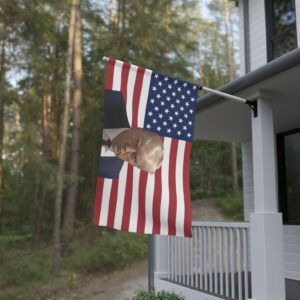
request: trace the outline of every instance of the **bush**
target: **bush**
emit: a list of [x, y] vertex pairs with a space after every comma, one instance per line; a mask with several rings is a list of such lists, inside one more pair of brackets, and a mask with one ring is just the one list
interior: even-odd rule
[[217, 198], [217, 205], [219, 209], [222, 213], [236, 221], [242, 221], [244, 220], [243, 201], [243, 197], [242, 192], [238, 192], [240, 193], [232, 194], [232, 193], [222, 197]]
[[[131, 299], [130, 300], [184, 300], [184, 298], [175, 294], [176, 293], [170, 293], [163, 291], [157, 292], [157, 293], [154, 291], [148, 292], [140, 290], [136, 292], [134, 297]], [[126, 299], [128, 300], [130, 299]]]
[[92, 246], [87, 242], [79, 240], [72, 244], [73, 252], [71, 256], [65, 258], [65, 265], [67, 269], [76, 270], [83, 272], [106, 271], [110, 271], [124, 266], [147, 256], [147, 236], [128, 233], [115, 232], [115, 234], [106, 234], [102, 236], [96, 244]]
[[73, 277], [81, 273], [110, 271], [128, 265], [137, 260], [146, 257], [147, 253], [147, 243], [148, 239], [146, 235], [139, 235], [127, 233], [104, 231], [103, 235], [93, 240], [93, 244], [86, 239], [88, 238], [79, 237], [72, 243], [70, 252], [67, 256], [62, 258], [62, 272], [61, 277], [57, 280], [52, 275], [52, 244], [46, 245], [42, 248], [33, 248], [30, 241], [27, 236], [0, 236], [0, 300], [21, 299], [33, 299], [26, 296], [34, 289], [37, 291], [45, 285], [52, 291], [59, 290], [67, 285], [71, 288], [74, 283]]

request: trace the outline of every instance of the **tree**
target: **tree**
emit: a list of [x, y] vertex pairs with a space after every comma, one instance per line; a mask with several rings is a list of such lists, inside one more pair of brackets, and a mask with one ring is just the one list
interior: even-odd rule
[[59, 169], [57, 179], [57, 188], [55, 200], [54, 221], [54, 233], [53, 256], [53, 274], [57, 277], [60, 273], [61, 247], [61, 216], [62, 204], [64, 181], [65, 166], [66, 156], [67, 139], [69, 124], [70, 96], [71, 83], [72, 61], [72, 57], [74, 46], [75, 20], [76, 15], [76, 11], [78, 4], [78, 0], [72, 0], [70, 19], [69, 25], [68, 40], [68, 50], [66, 64], [65, 94], [63, 115], [61, 131], [61, 136], [62, 136], [60, 148], [59, 159]]
[[[2, 230], [3, 222], [2, 224], [3, 204], [3, 158], [2, 160], [3, 154], [3, 144], [4, 122], [4, 100], [2, 95], [0, 93], [0, 230]], [[4, 84], [6, 72], [6, 45], [7, 41], [6, 34], [6, 26], [7, 25], [3, 24], [3, 28], [2, 39], [0, 47], [0, 91], [4, 91]]]
[[[209, 21], [208, 25], [204, 24], [205, 27], [200, 31], [200, 35], [199, 74], [203, 85], [207, 85], [213, 88], [217, 88], [229, 81], [233, 81], [237, 75], [235, 58], [235, 54], [232, 24], [234, 22], [233, 17], [235, 14], [233, 1], [223, 0], [212, 0], [208, 6], [213, 16], [213, 20]], [[231, 145], [231, 154], [228, 158], [231, 162], [231, 189], [235, 192], [237, 192], [239, 188], [238, 181], [238, 162], [237, 145], [234, 141]]]
[[[223, 11], [221, 6], [217, 17], [207, 20], [200, 16], [199, 1], [151, 0], [132, 1], [122, 0], [95, 1], [93, 0], [81, 1], [82, 39], [82, 76], [75, 65], [76, 45], [73, 51], [75, 57], [71, 61], [74, 70], [69, 82], [75, 93], [68, 92], [73, 106], [69, 108], [71, 120], [64, 121], [67, 65], [70, 69], [68, 49], [70, 6], [71, 1], [51, 0], [1, 0], [0, 5], [0, 47], [5, 42], [4, 35], [6, 27], [6, 50], [5, 67], [1, 71], [6, 71], [0, 92], [0, 103], [4, 105], [3, 116], [3, 171], [4, 232], [33, 235], [34, 245], [38, 246], [42, 242], [48, 241], [53, 232], [54, 210], [59, 213], [55, 218], [56, 235], [55, 240], [60, 254], [61, 232], [65, 232], [67, 220], [71, 220], [71, 231], [76, 229], [74, 222], [90, 229], [92, 217], [100, 144], [104, 74], [106, 65], [102, 60], [102, 56], [109, 56], [171, 75], [197, 82], [195, 58], [200, 59], [205, 84], [214, 87], [225, 83], [228, 78], [227, 74], [224, 31], [220, 21]], [[193, 181], [193, 186], [203, 186], [214, 194], [219, 187], [228, 188], [230, 175], [230, 152], [224, 144], [216, 146], [207, 145], [199, 150], [199, 170], [194, 169], [196, 178], [200, 173], [200, 180]], [[75, 102], [80, 103], [80, 88], [84, 99], [81, 105], [76, 106]], [[198, 53], [199, 32], [201, 39], [201, 54]], [[62, 133], [62, 129], [70, 126], [67, 136]], [[208, 174], [207, 180], [203, 177], [204, 169]], [[74, 210], [73, 217], [68, 218], [68, 213]], [[224, 153], [213, 156], [216, 150]], [[60, 159], [64, 152], [65, 163]], [[225, 176], [217, 175], [224, 171]], [[75, 202], [72, 208], [71, 199]]]
[[[236, 78], [236, 70], [234, 62], [234, 54], [232, 40], [232, 32], [230, 32], [229, 13], [229, 4], [228, 0], [223, 0], [224, 18], [225, 35], [226, 47], [227, 69], [229, 80], [232, 81]], [[238, 175], [237, 156], [237, 147], [236, 142], [232, 142], [231, 144], [231, 148], [232, 174], [232, 188], [235, 193], [237, 193], [239, 189]]]
[[64, 217], [63, 222], [62, 233], [63, 243], [67, 246], [71, 240], [73, 234], [74, 228], [75, 210], [75, 206], [77, 197], [78, 183], [79, 171], [78, 173], [79, 161], [79, 145], [80, 123], [80, 113], [81, 109], [82, 93], [82, 63], [81, 28], [81, 17], [80, 8], [78, 4], [76, 7], [75, 31], [74, 36], [74, 55], [73, 59], [74, 79], [74, 87], [72, 103], [73, 105], [73, 122], [72, 129], [71, 160], [70, 181], [67, 192], [67, 196]]

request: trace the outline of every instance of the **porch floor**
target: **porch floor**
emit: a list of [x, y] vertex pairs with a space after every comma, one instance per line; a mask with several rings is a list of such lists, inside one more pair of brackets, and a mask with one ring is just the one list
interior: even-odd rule
[[[222, 296], [218, 293], [210, 292], [206, 290], [197, 287], [193, 284], [186, 284], [189, 282], [195, 283], [197, 278], [199, 283], [201, 279], [200, 276], [196, 277], [196, 275], [192, 276], [185, 276], [177, 277], [177, 281], [167, 279], [163, 279], [172, 283], [189, 288], [200, 291], [204, 293], [208, 294], [227, 300], [238, 300], [238, 276], [235, 272], [234, 279], [235, 298], [228, 297]], [[289, 279], [285, 279], [286, 295], [286, 300], [300, 300], [300, 281]], [[251, 298], [251, 274], [252, 273], [248, 272], [248, 297]], [[242, 299], [245, 299], [245, 288], [243, 280], [242, 283]], [[229, 276], [229, 289], [231, 295], [231, 276]], [[217, 277], [217, 281], [220, 285], [220, 275], [218, 272]], [[214, 273], [212, 279], [212, 284], [214, 288]], [[204, 276], [202, 276], [202, 282], [204, 287]], [[209, 288], [209, 278], [207, 278], [207, 285]], [[225, 278], [223, 276], [223, 282], [225, 282]], [[242, 273], [242, 278], [244, 278], [243, 271]], [[218, 286], [218, 290], [220, 291], [220, 286]]]

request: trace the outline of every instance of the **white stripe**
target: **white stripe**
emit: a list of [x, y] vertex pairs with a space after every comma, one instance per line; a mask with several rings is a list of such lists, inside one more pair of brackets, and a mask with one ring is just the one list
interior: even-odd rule
[[121, 78], [123, 62], [117, 60], [115, 63], [114, 68], [114, 72], [113, 81], [112, 90], [116, 91], [120, 91], [121, 89]]
[[140, 171], [137, 167], [133, 167], [133, 180], [132, 197], [132, 201], [130, 215], [129, 231], [132, 232], [136, 232], [137, 230], [138, 212], [139, 206], [138, 198], [139, 200], [139, 187]]
[[131, 65], [128, 77], [127, 92], [127, 98], [126, 107], [127, 115], [130, 126], [132, 125], [132, 112], [133, 96], [135, 83], [136, 79], [137, 71], [137, 67]]
[[[133, 171], [133, 180], [132, 197], [132, 201], [130, 217], [129, 230], [131, 232], [136, 232], [137, 228], [138, 215], [139, 203], [139, 190], [140, 170], [134, 166]], [[139, 105], [139, 109], [137, 119], [137, 126], [139, 127], [143, 127], [145, 110], [146, 110], [146, 105], [151, 77], [152, 71], [148, 70], [145, 70], [144, 77], [143, 76], [141, 95]], [[150, 73], [150, 78], [149, 76]]]
[[107, 224], [109, 207], [110, 193], [111, 193], [112, 179], [105, 179], [104, 182], [103, 187], [102, 200], [100, 217], [99, 221], [99, 225], [106, 226]]
[[160, 234], [168, 234], [168, 226], [169, 204], [169, 183], [168, 185], [169, 179], [169, 162], [171, 146], [172, 139], [168, 137], [164, 138], [164, 157], [162, 165], [161, 173], [162, 187], [161, 203], [160, 214], [160, 223], [161, 225]]
[[153, 231], [153, 200], [154, 190], [155, 178], [155, 174], [148, 173], [147, 180], [146, 188], [145, 211], [146, 215], [145, 216], [145, 233], [150, 233], [150, 235]]
[[128, 163], [125, 162], [123, 165], [119, 175], [118, 191], [117, 198], [116, 209], [114, 223], [114, 228], [119, 229], [121, 229], [123, 214], [123, 210], [125, 197], [125, 193], [127, 176]]
[[150, 85], [152, 72], [151, 70], [145, 69], [145, 73], [144, 74], [142, 87], [140, 101], [139, 105], [138, 118], [138, 127], [144, 127], [144, 123], [145, 115], [146, 108]]
[[184, 236], [184, 226], [185, 206], [184, 198], [183, 183], [183, 171], [184, 157], [184, 153], [186, 142], [182, 140], [179, 140], [176, 161], [176, 187], [177, 201], [176, 222], [176, 235], [179, 236]]
[[[114, 224], [114, 228], [121, 230], [122, 224], [124, 206], [126, 187], [128, 168], [128, 163], [124, 162], [123, 166], [119, 175], [118, 193], [117, 198], [116, 210]], [[136, 76], [137, 68], [137, 67], [131, 65], [128, 76], [127, 91], [127, 95], [126, 108], [127, 116], [130, 126], [132, 123], [132, 106], [134, 86]]]

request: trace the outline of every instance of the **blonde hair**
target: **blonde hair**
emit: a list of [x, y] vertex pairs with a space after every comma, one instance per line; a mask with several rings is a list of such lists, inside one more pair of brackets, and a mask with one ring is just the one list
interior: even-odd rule
[[155, 171], [161, 167], [163, 159], [164, 153], [163, 143], [161, 139], [158, 134], [152, 132], [142, 128], [138, 128], [136, 129], [141, 130], [139, 142], [140, 146], [143, 149], [145, 161], [147, 165], [147, 171], [151, 173], [155, 172]]

